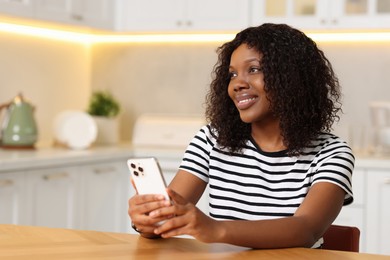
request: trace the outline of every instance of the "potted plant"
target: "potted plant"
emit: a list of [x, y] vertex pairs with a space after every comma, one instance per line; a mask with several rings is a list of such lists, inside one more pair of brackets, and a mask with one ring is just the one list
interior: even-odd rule
[[120, 111], [120, 105], [118, 101], [107, 91], [97, 91], [92, 93], [89, 104], [87, 112], [93, 117], [97, 125], [98, 131], [98, 135], [95, 143], [102, 144], [116, 144], [119, 140], [119, 124], [118, 115]]

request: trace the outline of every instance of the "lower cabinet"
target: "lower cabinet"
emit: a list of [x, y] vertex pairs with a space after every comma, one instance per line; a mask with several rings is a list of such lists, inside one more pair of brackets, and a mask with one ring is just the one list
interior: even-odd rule
[[27, 185], [26, 190], [26, 206], [28, 219], [26, 219], [21, 223], [24, 224], [38, 226], [73, 228], [80, 228], [78, 217], [80, 213], [80, 205], [79, 207], [81, 193], [78, 167], [66, 167], [62, 168], [53, 168], [26, 172], [25, 176]]
[[24, 207], [22, 206], [23, 200], [25, 197], [25, 180], [22, 173], [16, 173], [18, 174], [10, 173], [4, 173], [0, 175], [0, 223], [18, 224], [22, 222], [22, 218], [24, 215]]
[[130, 196], [130, 177], [125, 162], [98, 164], [91, 166], [82, 167], [80, 171], [83, 177], [82, 201], [81, 218], [81, 225], [84, 229], [116, 232], [128, 232], [130, 229], [130, 221], [127, 214], [128, 204], [128, 200]]
[[54, 227], [115, 232], [129, 232], [131, 226], [127, 212], [128, 206], [127, 202], [132, 191], [125, 159], [106, 163], [102, 162], [64, 167], [52, 167], [44, 169], [38, 169], [21, 172], [0, 173], [0, 223]]
[[390, 255], [390, 170], [372, 170], [367, 173], [367, 188], [368, 186], [367, 198], [367, 252], [374, 252], [380, 254]]
[[342, 225], [355, 226], [359, 228], [361, 233], [360, 238], [360, 252], [369, 253], [390, 255], [390, 198], [390, 169], [373, 167], [357, 167], [354, 172], [353, 177], [353, 181], [354, 203], [343, 208], [334, 223]]

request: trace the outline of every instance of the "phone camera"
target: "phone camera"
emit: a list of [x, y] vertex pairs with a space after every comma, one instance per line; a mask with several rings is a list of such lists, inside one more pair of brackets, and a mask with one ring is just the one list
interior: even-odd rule
[[133, 163], [130, 164], [131, 168], [135, 169], [136, 167], [137, 166]]
[[136, 171], [133, 172], [135, 176], [139, 176], [139, 173]]

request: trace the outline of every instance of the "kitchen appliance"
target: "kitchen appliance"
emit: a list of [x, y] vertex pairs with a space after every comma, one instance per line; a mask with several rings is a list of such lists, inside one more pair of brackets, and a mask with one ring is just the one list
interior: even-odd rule
[[380, 153], [390, 153], [390, 102], [383, 101], [379, 102], [374, 102], [370, 103], [371, 120], [374, 132], [374, 148], [375, 152]]
[[18, 94], [12, 101], [6, 104], [0, 105], [0, 110], [6, 109], [1, 129], [2, 136], [1, 145], [4, 148], [33, 148], [38, 138], [38, 133], [37, 126], [36, 122], [34, 118], [34, 107], [24, 98], [22, 94]]
[[[181, 162], [185, 150], [189, 143], [195, 135], [205, 123], [204, 117], [197, 115], [188, 115], [148, 114], [143, 114], [138, 117], [135, 123], [133, 131], [132, 142], [133, 152], [135, 157], [156, 157], [159, 161], [160, 166], [168, 185], [175, 175]], [[197, 205], [203, 212], [208, 213], [208, 188], [207, 188]]]

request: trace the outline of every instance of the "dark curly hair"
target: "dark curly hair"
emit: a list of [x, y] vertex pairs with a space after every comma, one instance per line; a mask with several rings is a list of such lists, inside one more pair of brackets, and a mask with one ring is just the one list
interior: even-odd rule
[[212, 82], [206, 98], [206, 118], [215, 130], [215, 135], [220, 146], [226, 148], [231, 152], [239, 152], [245, 145], [251, 135], [251, 125], [242, 121], [238, 111], [228, 94], [227, 88], [230, 80], [229, 71], [230, 59], [234, 50], [244, 43], [262, 54], [261, 65], [264, 76], [265, 91], [271, 104], [271, 110], [280, 120], [281, 133], [289, 155], [298, 155], [322, 132], [330, 132], [334, 121], [339, 119], [338, 113], [341, 109], [341, 96], [339, 83], [330, 63], [322, 51], [318, 49], [316, 43], [300, 31], [284, 24], [272, 24], [268, 23], [257, 27], [251, 27], [239, 32], [233, 40], [224, 44], [217, 49], [218, 61], [214, 68]]

